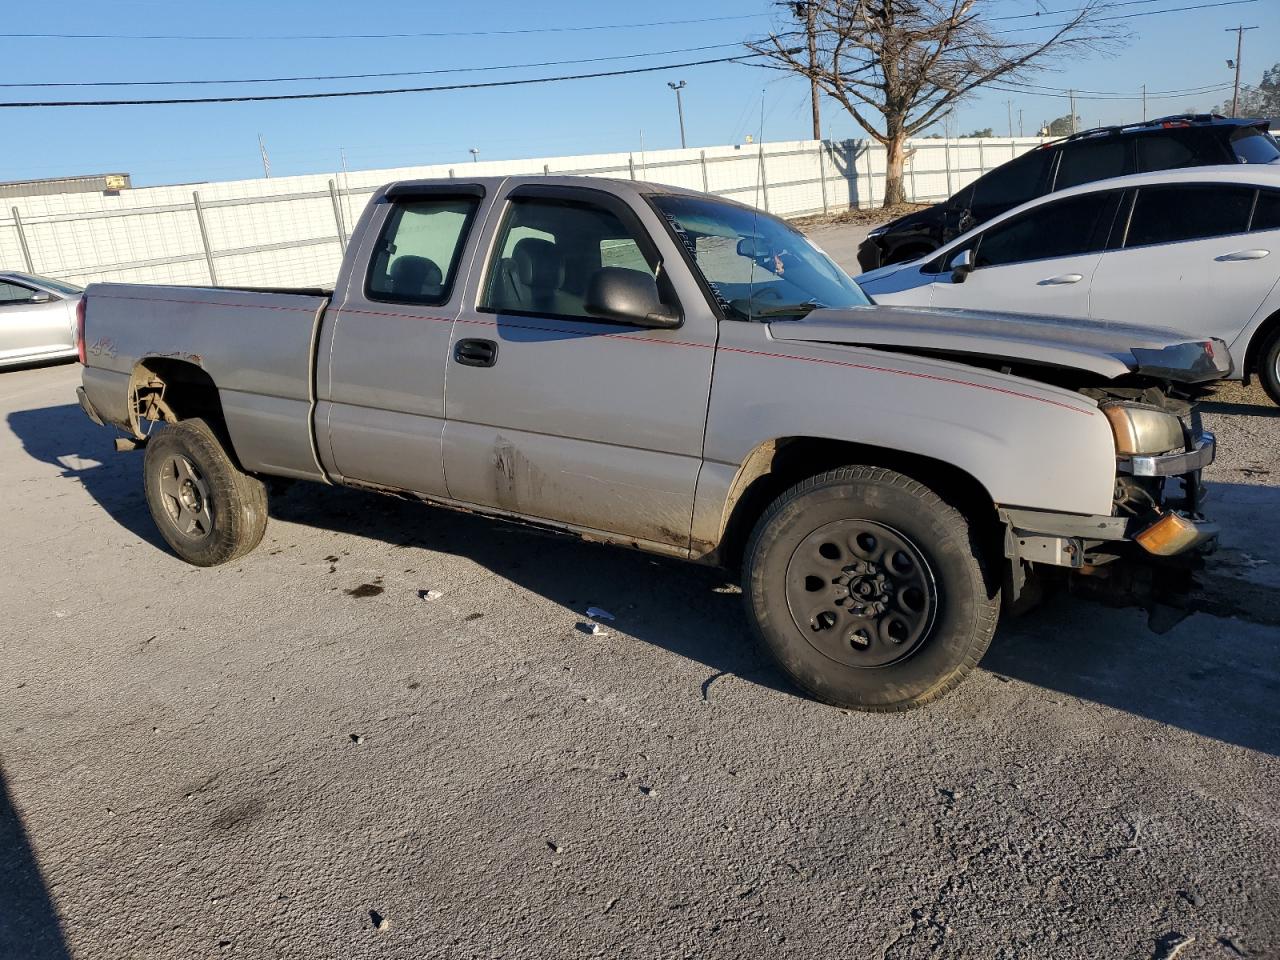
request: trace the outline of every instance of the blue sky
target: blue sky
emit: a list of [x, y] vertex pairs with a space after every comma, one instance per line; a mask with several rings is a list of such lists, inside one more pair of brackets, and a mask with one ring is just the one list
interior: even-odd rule
[[[679, 146], [675, 104], [666, 82], [682, 78], [689, 145], [737, 143], [760, 126], [760, 97], [763, 89], [766, 140], [808, 137], [807, 83], [743, 65], [727, 64], [520, 88], [281, 103], [7, 110], [0, 180], [125, 170], [141, 185], [261, 176], [256, 136], [265, 137], [273, 175], [333, 171], [344, 148], [351, 169], [469, 160], [468, 148], [477, 147], [483, 160]], [[641, 6], [545, 0], [540, 3], [475, 0], [469, 4], [384, 0], [365, 13], [349, 0], [187, 0], [63, 0], [53, 5], [22, 4], [7, 11], [3, 32], [246, 34], [387, 33], [628, 23], [759, 14], [751, 18], [658, 27], [480, 37], [229, 42], [5, 38], [0, 82], [195, 79], [423, 70], [599, 57], [735, 43], [768, 29], [777, 9], [767, 0], [654, 0]], [[1133, 38], [1118, 51], [1070, 63], [1033, 79], [1046, 86], [1117, 92], [1158, 91], [1232, 82], [1224, 60], [1234, 56], [1235, 36], [1223, 30], [1240, 22], [1261, 27], [1245, 35], [1244, 79], [1253, 83], [1280, 54], [1280, 1], [1127, 19]], [[1007, 130], [1007, 100], [1012, 98], [1015, 129], [1020, 108], [1028, 135], [1044, 120], [1068, 112], [1063, 99], [991, 91], [960, 105], [951, 124], [958, 133], [990, 126], [1000, 135]], [[579, 67], [530, 69], [500, 73], [267, 85], [275, 92], [351, 89], [541, 75], [708, 58], [737, 52], [729, 48]], [[248, 87], [0, 89], [0, 100], [206, 95]], [[1081, 99], [1077, 111], [1088, 125], [1140, 119], [1140, 101]], [[862, 132], [837, 103], [823, 101], [824, 135], [835, 138], [858, 137]], [[1150, 100], [1151, 116], [1219, 103], [1228, 93]], [[1034, 12], [1037, 0], [999, 0], [1000, 13]], [[1155, 0], [1116, 13], [1190, 5], [1197, 0]], [[1073, 6], [1075, 0], [1044, 0], [1052, 11]]]

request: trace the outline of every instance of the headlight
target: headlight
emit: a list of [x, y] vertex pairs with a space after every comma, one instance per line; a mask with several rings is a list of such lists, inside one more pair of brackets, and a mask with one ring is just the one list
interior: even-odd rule
[[886, 225], [874, 228], [867, 233], [866, 238], [868, 239], [878, 237], [884, 234], [888, 231], [888, 226]]
[[1159, 454], [1184, 449], [1185, 442], [1181, 421], [1174, 415], [1156, 407], [1133, 403], [1110, 403], [1101, 408], [1112, 428], [1117, 455], [1125, 456]]

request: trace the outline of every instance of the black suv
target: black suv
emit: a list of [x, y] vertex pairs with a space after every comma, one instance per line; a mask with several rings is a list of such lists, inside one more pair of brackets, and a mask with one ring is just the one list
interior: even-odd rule
[[1196, 166], [1236, 163], [1280, 163], [1280, 146], [1268, 132], [1268, 120], [1226, 118], [1216, 115], [1179, 115], [1137, 124], [1084, 131], [1034, 149], [994, 169], [943, 202], [912, 213], [872, 230], [858, 250], [858, 262], [864, 271], [921, 257], [970, 229], [1014, 207], [1051, 191], [1126, 174]]

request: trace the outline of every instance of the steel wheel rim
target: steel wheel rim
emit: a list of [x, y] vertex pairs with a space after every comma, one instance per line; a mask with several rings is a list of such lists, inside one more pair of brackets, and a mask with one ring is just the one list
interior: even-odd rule
[[190, 460], [179, 454], [173, 454], [160, 465], [159, 484], [161, 500], [167, 515], [180, 535], [193, 540], [205, 539], [213, 532], [213, 520], [208, 483]]
[[786, 570], [786, 599], [794, 624], [810, 645], [822, 655], [848, 666], [871, 669], [886, 666], [910, 656], [930, 637], [939, 606], [935, 577], [926, 557], [908, 537], [892, 527], [870, 520], [850, 518], [829, 522], [807, 535], [794, 550]]

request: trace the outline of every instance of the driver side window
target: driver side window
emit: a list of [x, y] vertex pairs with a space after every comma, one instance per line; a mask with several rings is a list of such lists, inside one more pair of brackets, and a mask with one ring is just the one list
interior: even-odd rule
[[657, 279], [656, 264], [650, 263], [629, 228], [612, 211], [587, 203], [552, 199], [512, 198], [497, 238], [496, 250], [479, 309], [486, 312], [541, 315], [601, 322], [601, 318], [587, 311], [585, 300], [593, 276], [603, 268], [639, 271]]

